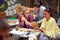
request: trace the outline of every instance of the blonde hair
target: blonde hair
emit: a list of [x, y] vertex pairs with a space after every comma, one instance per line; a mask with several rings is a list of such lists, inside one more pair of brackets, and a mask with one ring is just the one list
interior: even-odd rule
[[34, 13], [34, 8], [29, 8], [30, 13], [33, 15]]
[[27, 6], [23, 11], [23, 15], [26, 13], [24, 12], [29, 12], [30, 13], [29, 9], [28, 8]]
[[26, 8], [23, 6], [17, 6], [16, 9], [16, 11], [20, 12], [24, 12], [22, 11]]

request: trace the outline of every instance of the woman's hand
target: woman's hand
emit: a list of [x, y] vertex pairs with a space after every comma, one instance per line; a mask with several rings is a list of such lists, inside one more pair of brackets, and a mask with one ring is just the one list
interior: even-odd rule
[[45, 29], [44, 28], [40, 29], [39, 27], [35, 27], [34, 29], [39, 30], [42, 32], [44, 32]]
[[24, 21], [28, 21], [23, 17], [22, 15], [22, 20]]
[[25, 22], [26, 24], [32, 26], [30, 22], [26, 21]]
[[22, 16], [22, 20], [26, 22], [24, 23], [31, 26], [31, 23], [29, 22]]
[[46, 29], [42, 27], [42, 28], [39, 29], [44, 32], [45, 30]]

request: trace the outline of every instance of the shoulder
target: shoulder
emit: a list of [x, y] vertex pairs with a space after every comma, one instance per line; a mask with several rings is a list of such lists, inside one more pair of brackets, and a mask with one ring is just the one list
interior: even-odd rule
[[56, 20], [52, 17], [50, 17], [50, 20], [54, 21]]
[[47, 8], [43, 6], [42, 6], [39, 8], [45, 10]]
[[[55, 23], [55, 19], [52, 17], [50, 17], [49, 21], [52, 22], [54, 21]], [[46, 18], [43, 18], [43, 21], [46, 21]]]
[[56, 22], [54, 18], [52, 16], [49, 21], [52, 22]]

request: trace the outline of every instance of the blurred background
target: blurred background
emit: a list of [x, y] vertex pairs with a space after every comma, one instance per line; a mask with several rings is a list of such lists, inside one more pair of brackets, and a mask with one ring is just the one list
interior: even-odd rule
[[[51, 12], [54, 14], [52, 14], [55, 19], [57, 20], [60, 16], [60, 9], [59, 11], [60, 7], [59, 9], [60, 4], [60, 0], [3, 0], [6, 1], [8, 5], [5, 5], [9, 7], [5, 10], [7, 16], [10, 16], [16, 14], [16, 6], [21, 5], [28, 7], [34, 7], [34, 3], [39, 2], [41, 1], [44, 6], [48, 5], [49, 6], [51, 7], [53, 11]], [[5, 6], [5, 8], [6, 8], [6, 7]]]

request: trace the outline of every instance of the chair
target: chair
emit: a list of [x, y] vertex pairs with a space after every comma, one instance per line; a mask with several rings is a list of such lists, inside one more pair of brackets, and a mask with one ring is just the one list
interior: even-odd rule
[[60, 18], [58, 18], [57, 23], [60, 29]]
[[57, 34], [55, 40], [60, 40], [60, 34]]

